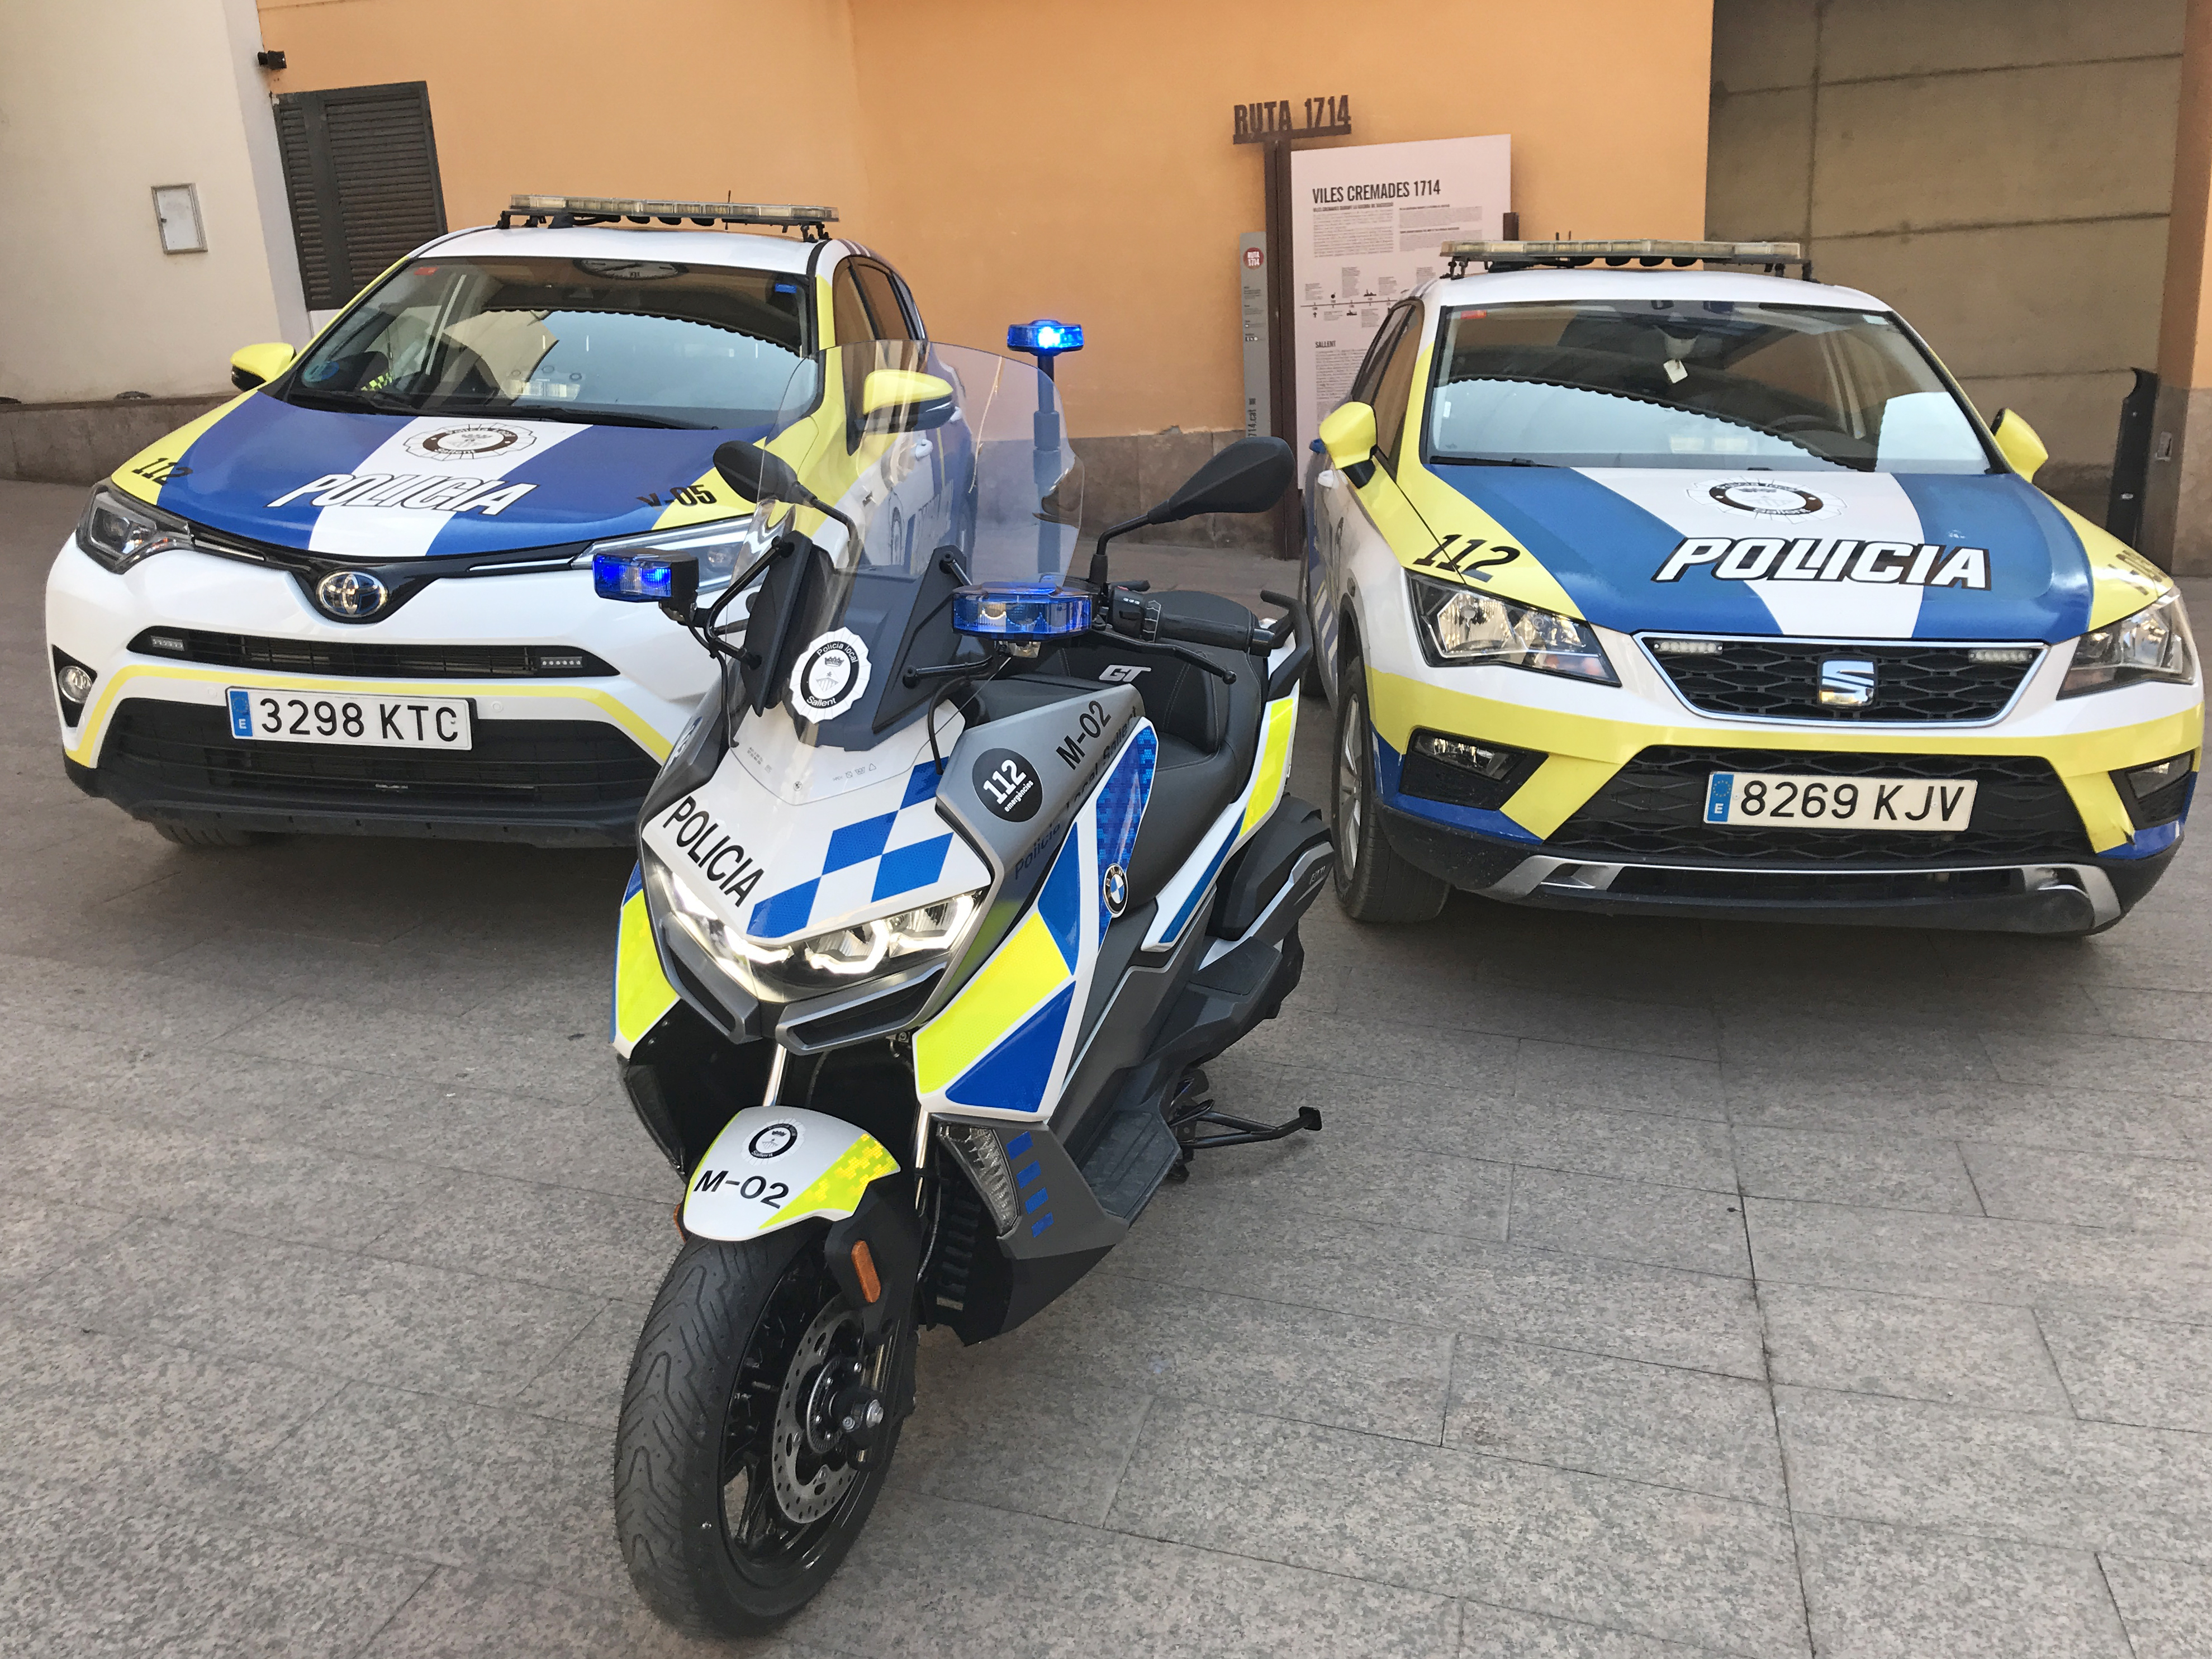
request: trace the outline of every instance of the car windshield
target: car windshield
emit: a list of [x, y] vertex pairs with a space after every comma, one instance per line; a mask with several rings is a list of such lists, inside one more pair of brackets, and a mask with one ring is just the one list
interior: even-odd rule
[[1428, 453], [1431, 460], [1585, 466], [1707, 468], [1717, 464], [1785, 470], [1849, 469], [1888, 472], [1987, 472], [1992, 463], [1965, 410], [1915, 340], [1889, 314], [1831, 307], [1767, 305], [1717, 300], [1659, 299], [1518, 304], [1456, 308], [1445, 315], [1428, 415]]
[[549, 419], [704, 428], [753, 428], [770, 422], [804, 349], [806, 316], [801, 279], [789, 273], [647, 259], [521, 258], [440, 258], [414, 261], [390, 278], [306, 355], [284, 394], [302, 404], [431, 414], [499, 412]]

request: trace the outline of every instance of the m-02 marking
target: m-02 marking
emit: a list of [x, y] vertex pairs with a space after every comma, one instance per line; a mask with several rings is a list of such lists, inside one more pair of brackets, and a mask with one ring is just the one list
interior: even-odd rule
[[1068, 732], [1056, 746], [1054, 751], [1072, 772], [1080, 767], [1088, 750], [1088, 746], [1107, 730], [1110, 723], [1104, 705], [1093, 698], [1085, 707], [1074, 731]]
[[240, 740], [304, 742], [323, 744], [465, 751], [472, 748], [472, 719], [471, 701], [459, 698], [413, 698], [231, 687], [225, 693], [230, 734]]
[[[732, 1189], [739, 1199], [760, 1202], [772, 1210], [780, 1207], [791, 1196], [787, 1182], [769, 1180], [756, 1173], [743, 1176]], [[720, 1190], [735, 1171], [726, 1169], [702, 1170], [690, 1189], [696, 1194], [709, 1194]]]
[[1844, 777], [1723, 772], [1711, 775], [1704, 817], [1706, 823], [1826, 829], [1876, 829], [1934, 833], [1956, 832], [1969, 827], [1977, 787], [1975, 781]]

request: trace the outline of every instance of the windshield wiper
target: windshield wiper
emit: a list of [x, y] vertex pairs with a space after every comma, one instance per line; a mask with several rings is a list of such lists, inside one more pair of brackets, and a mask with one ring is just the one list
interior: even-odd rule
[[394, 397], [363, 389], [320, 390], [295, 386], [290, 389], [285, 400], [295, 404], [319, 403], [341, 409], [355, 409], [380, 413], [416, 415], [423, 412], [418, 404]]
[[502, 416], [513, 419], [544, 420], [582, 424], [602, 424], [660, 428], [702, 429], [688, 422], [628, 411], [547, 404], [496, 404], [483, 402], [457, 404], [450, 403], [424, 413], [437, 414], [465, 412]]
[[1447, 455], [1440, 453], [1434, 459], [1454, 464], [1495, 466], [1542, 467], [1555, 467], [1558, 464], [1517, 457], [1508, 459], [1479, 456]]

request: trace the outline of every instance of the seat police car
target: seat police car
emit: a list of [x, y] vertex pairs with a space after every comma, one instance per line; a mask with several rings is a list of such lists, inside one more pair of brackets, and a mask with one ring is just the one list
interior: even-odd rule
[[924, 327], [905, 283], [865, 246], [826, 236], [830, 209], [520, 196], [496, 226], [453, 233], [418, 249], [367, 289], [296, 357], [287, 345], [246, 347], [232, 361], [241, 396], [150, 446], [98, 486], [48, 578], [47, 626], [60, 736], [70, 778], [184, 844], [236, 844], [272, 830], [507, 838], [548, 845], [627, 842], [644, 793], [714, 671], [658, 609], [595, 601], [592, 553], [677, 546], [699, 555], [703, 587], [751, 559], [741, 543], [751, 504], [736, 499], [712, 467], [719, 444], [763, 436], [810, 353], [857, 339], [920, 339]]
[[1455, 888], [1540, 906], [1709, 917], [1754, 916], [2081, 935], [2112, 925], [2154, 886], [2180, 842], [2201, 750], [2203, 684], [2180, 595], [2164, 572], [2030, 483], [2045, 453], [2026, 421], [2004, 411], [1988, 427], [1908, 324], [1871, 295], [1791, 276], [1795, 244], [1449, 244], [1450, 274], [1397, 304], [1314, 447], [1305, 584], [1322, 642], [1319, 678], [1337, 713], [1334, 792], [1339, 896], [1355, 919], [1402, 921], [1435, 915]]

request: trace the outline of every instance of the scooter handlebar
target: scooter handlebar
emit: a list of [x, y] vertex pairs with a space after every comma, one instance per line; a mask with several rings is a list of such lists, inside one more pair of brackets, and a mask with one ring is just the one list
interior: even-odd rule
[[1115, 631], [1143, 641], [1167, 641], [1222, 647], [1249, 654], [1263, 654], [1274, 649], [1274, 631], [1266, 625], [1224, 623], [1167, 614], [1160, 600], [1116, 587], [1112, 595], [1109, 622]]

